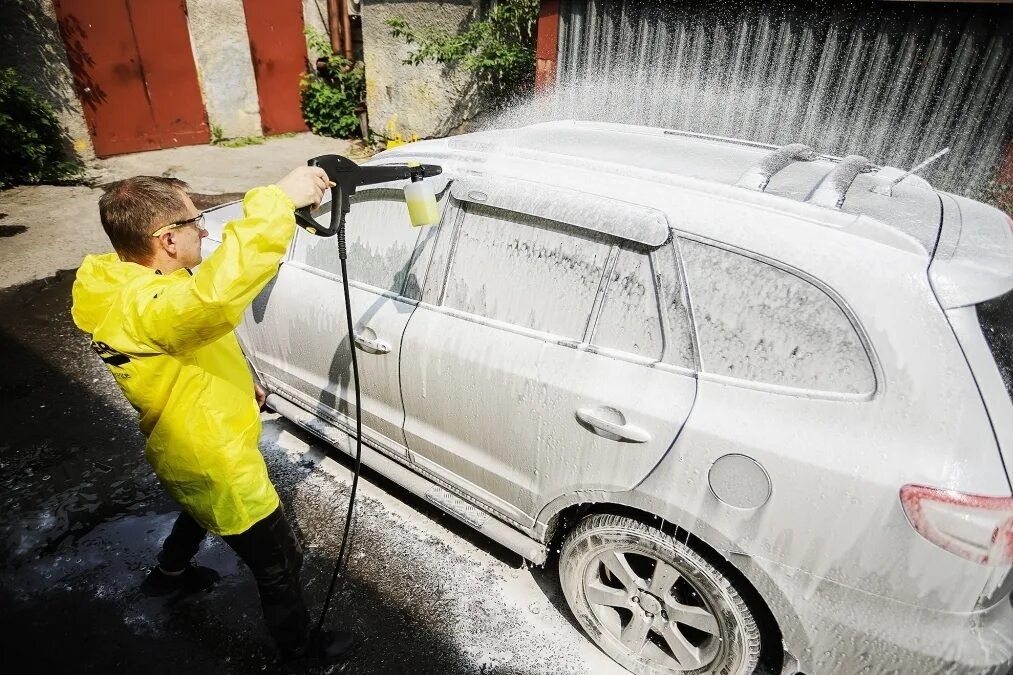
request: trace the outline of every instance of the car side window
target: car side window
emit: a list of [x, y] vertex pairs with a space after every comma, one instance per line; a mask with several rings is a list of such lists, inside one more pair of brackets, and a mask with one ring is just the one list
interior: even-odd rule
[[601, 281], [611, 245], [606, 237], [556, 222], [480, 205], [468, 203], [463, 205], [442, 304], [453, 309], [576, 340], [582, 340]]
[[619, 253], [615, 266], [609, 277], [607, 290], [591, 343], [597, 346], [616, 349], [640, 356], [661, 360], [664, 345], [657, 290], [650, 258], [647, 253], [623, 248]]
[[814, 284], [776, 266], [718, 247], [686, 239], [680, 241], [689, 287], [704, 372], [771, 384], [838, 393], [869, 393], [875, 390], [875, 375], [867, 352], [854, 326], [837, 302]]
[[[346, 216], [347, 266], [350, 279], [382, 290], [402, 294], [415, 248], [422, 230], [411, 226], [402, 190], [372, 189], [352, 195], [350, 211]], [[295, 259], [313, 268], [340, 275], [340, 264], [335, 237], [321, 238], [300, 231], [294, 254]]]

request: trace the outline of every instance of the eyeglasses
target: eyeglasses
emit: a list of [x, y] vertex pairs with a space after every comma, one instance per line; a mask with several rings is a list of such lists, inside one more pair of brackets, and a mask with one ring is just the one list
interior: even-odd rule
[[167, 231], [188, 225], [193, 224], [200, 230], [204, 229], [203, 225], [204, 213], [202, 212], [195, 217], [184, 220], [172, 222], [154, 231], [151, 236], [157, 237]]

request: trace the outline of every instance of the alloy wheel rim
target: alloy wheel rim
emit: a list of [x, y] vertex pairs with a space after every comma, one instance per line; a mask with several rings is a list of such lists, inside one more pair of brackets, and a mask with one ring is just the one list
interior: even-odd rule
[[671, 671], [690, 671], [704, 668], [715, 660], [724, 640], [721, 625], [704, 596], [693, 582], [672, 564], [640, 551], [622, 551], [613, 549], [600, 554], [591, 561], [584, 576], [584, 594], [596, 619], [609, 635], [633, 656], [648, 660]]

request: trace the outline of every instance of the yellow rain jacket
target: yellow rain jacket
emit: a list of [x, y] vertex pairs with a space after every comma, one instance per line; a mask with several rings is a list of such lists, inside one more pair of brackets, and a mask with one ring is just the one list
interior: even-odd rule
[[239, 534], [273, 512], [280, 503], [258, 446], [261, 427], [251, 376], [233, 331], [248, 305], [275, 274], [295, 230], [293, 202], [278, 187], [252, 189], [244, 198], [244, 217], [225, 225], [221, 245], [191, 274], [186, 268], [164, 276], [147, 267], [119, 260], [116, 254], [86, 257], [77, 274], [73, 290], [72, 317], [79, 328], [92, 336], [92, 344], [139, 415], [140, 428], [147, 438], [145, 454], [168, 493], [205, 528], [220, 535]]

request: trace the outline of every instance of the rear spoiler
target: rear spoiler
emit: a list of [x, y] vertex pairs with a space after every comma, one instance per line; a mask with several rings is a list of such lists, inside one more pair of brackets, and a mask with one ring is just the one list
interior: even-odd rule
[[1013, 290], [1013, 219], [997, 209], [967, 198], [940, 192], [943, 213], [941, 231], [934, 255], [928, 270], [930, 283], [943, 309], [951, 309], [980, 303]]

